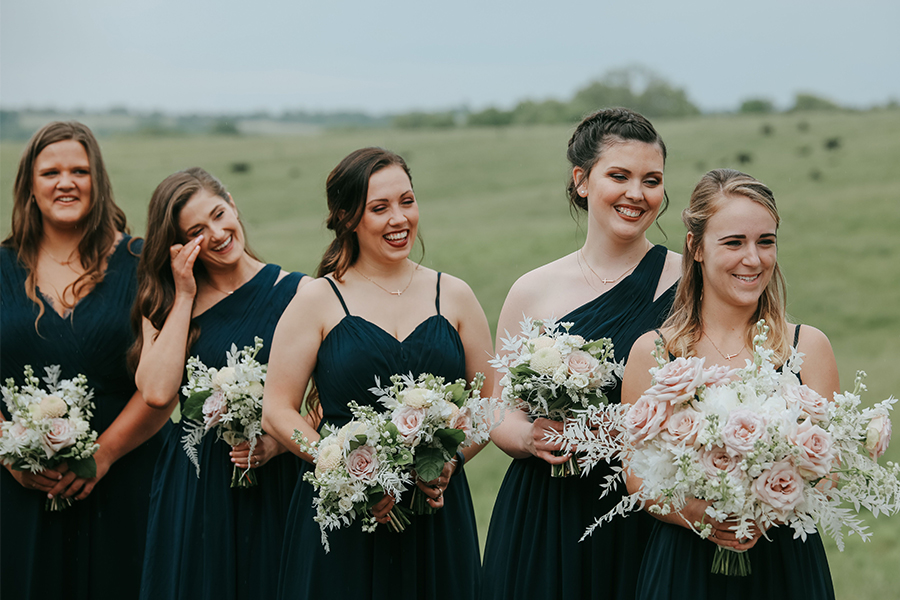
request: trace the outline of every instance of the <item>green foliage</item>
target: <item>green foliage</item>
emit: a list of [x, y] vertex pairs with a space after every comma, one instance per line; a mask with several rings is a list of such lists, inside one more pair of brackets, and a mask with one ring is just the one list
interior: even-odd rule
[[393, 126], [403, 129], [442, 129], [451, 128], [456, 125], [456, 118], [454, 112], [441, 112], [437, 113], [417, 112], [412, 112], [405, 114], [396, 116], [393, 120]]
[[466, 124], [470, 126], [504, 126], [512, 124], [515, 114], [511, 111], [504, 111], [493, 108], [489, 108], [480, 112], [467, 115]]
[[71, 471], [78, 477], [86, 479], [95, 477], [97, 468], [94, 457], [90, 457], [86, 459], [76, 460], [72, 460], [66, 461], [70, 471]]
[[234, 119], [219, 119], [211, 127], [210, 132], [215, 135], [239, 135], [240, 132]]
[[182, 417], [201, 422], [203, 421], [203, 405], [207, 398], [212, 394], [212, 390], [206, 390], [202, 391], [196, 392], [185, 401], [182, 410]]
[[841, 106], [827, 99], [808, 93], [798, 93], [795, 97], [794, 107], [790, 108], [791, 112], [810, 111], [827, 111], [842, 110]]
[[423, 481], [431, 481], [439, 477], [443, 469], [445, 461], [443, 453], [441, 449], [422, 446], [416, 449], [415, 464], [416, 475]]
[[764, 98], [751, 98], [743, 101], [740, 106], [739, 112], [743, 114], [768, 114], [776, 111], [774, 104], [771, 100]]

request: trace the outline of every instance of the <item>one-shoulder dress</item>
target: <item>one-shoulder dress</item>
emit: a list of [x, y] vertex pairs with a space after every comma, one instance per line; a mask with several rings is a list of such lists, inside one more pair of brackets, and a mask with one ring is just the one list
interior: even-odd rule
[[[713, 575], [710, 570], [716, 549], [715, 544], [698, 536], [687, 528], [655, 520], [640, 572], [637, 598], [641, 600], [711, 600], [721, 598], [732, 600], [767, 600], [771, 598], [789, 598], [793, 600], [834, 600], [833, 585], [821, 536], [817, 533], [810, 534], [805, 541], [793, 538], [793, 529], [783, 526], [772, 528], [766, 534], [769, 540], [762, 538], [747, 552], [752, 570], [749, 576], [737, 576]], [[793, 344], [795, 348], [799, 339], [800, 324], [796, 326]]]
[[[168, 599], [213, 600], [254, 599], [271, 597], [274, 592], [287, 510], [300, 468], [300, 460], [290, 451], [277, 456], [256, 470], [258, 485], [250, 488], [230, 488], [233, 464], [229, 458], [230, 446], [211, 432], [204, 437], [199, 448], [200, 477], [182, 448], [184, 429], [180, 422], [167, 436], [154, 473], [141, 595], [144, 600]], [[255, 336], [265, 341], [256, 358], [263, 364], [268, 363], [272, 337], [279, 318], [293, 297], [303, 273], [290, 273], [279, 280], [280, 266], [268, 264], [248, 282], [193, 320], [200, 328], [200, 336], [189, 352], [208, 366], [220, 368], [226, 364], [226, 354], [234, 343], [238, 350], [253, 345]]]
[[[586, 477], [551, 478], [551, 465], [535, 457], [513, 460], [502, 483], [494, 506], [485, 549], [482, 600], [529, 599], [633, 599], [643, 552], [650, 534], [652, 518], [642, 513], [616, 519], [599, 527], [585, 541], [579, 542], [586, 528], [616, 505], [627, 492], [623, 484], [601, 500], [601, 481], [612, 472], [610, 464], [597, 464]], [[610, 290], [558, 320], [573, 323], [570, 331], [587, 339], [611, 338], [617, 360], [625, 360], [637, 338], [661, 324], [669, 313], [674, 297], [674, 285], [654, 300], [667, 255], [666, 247], [657, 245], [650, 250], [631, 274]], [[620, 383], [606, 393], [613, 404], [621, 401]]]
[[[21, 487], [5, 468], [0, 468], [0, 566], [0, 598], [27, 598], [124, 599], [138, 597], [152, 473], [164, 437], [160, 432], [116, 462], [85, 499], [60, 512], [45, 512], [45, 494]], [[120, 413], [137, 389], [126, 365], [126, 352], [134, 340], [129, 317], [136, 292], [136, 269], [142, 242], [125, 235], [110, 256], [103, 281], [81, 299], [66, 317], [60, 316], [43, 296], [44, 313], [35, 329], [38, 306], [25, 294], [26, 271], [11, 248], [0, 248], [0, 271], [3, 280], [0, 295], [0, 328], [3, 334], [0, 349], [0, 377], [4, 383], [11, 377], [21, 386], [24, 366], [31, 365], [36, 375], [43, 378], [45, 366], [60, 365], [63, 380], [83, 373], [94, 390], [92, 428], [102, 435]], [[4, 418], [10, 417], [3, 405]]]
[[[278, 599], [334, 598], [412, 600], [456, 600], [472, 598], [477, 594], [480, 571], [479, 551], [473, 506], [464, 467], [454, 473], [444, 493], [444, 507], [432, 515], [414, 516], [404, 532], [396, 533], [381, 524], [373, 534], [363, 532], [358, 521], [348, 527], [329, 532], [330, 553], [326, 554], [321, 543], [319, 526], [314, 522], [313, 489], [307, 482], [300, 481], [295, 491], [285, 536]], [[327, 334], [320, 347], [313, 375], [319, 391], [324, 422], [340, 426], [352, 419], [348, 403], [354, 399], [361, 405], [381, 406], [369, 391], [378, 375], [383, 386], [393, 374], [435, 374], [451, 381], [465, 376], [465, 357], [461, 340], [455, 328], [440, 313], [440, 277], [438, 273], [435, 314], [421, 323], [401, 342], [371, 322], [350, 313], [335, 285], [331, 284], [345, 311], [345, 317]], [[313, 469], [311, 465], [304, 464], [304, 470]]]

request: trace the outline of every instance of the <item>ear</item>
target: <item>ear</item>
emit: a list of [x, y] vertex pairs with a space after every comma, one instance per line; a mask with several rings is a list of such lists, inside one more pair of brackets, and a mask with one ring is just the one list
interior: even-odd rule
[[698, 247], [695, 248], [695, 240], [691, 231], [686, 234], [686, 244], [695, 262], [702, 263], [703, 261], [702, 252], [702, 248]]
[[576, 193], [583, 198], [587, 198], [587, 183], [584, 169], [577, 166], [573, 168], [573, 180], [576, 186]]

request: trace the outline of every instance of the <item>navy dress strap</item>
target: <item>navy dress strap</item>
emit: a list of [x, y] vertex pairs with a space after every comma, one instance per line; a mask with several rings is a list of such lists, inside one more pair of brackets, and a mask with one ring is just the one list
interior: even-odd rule
[[436, 294], [435, 305], [436, 307], [437, 315], [440, 315], [440, 286], [441, 272], [437, 272]]
[[346, 304], [342, 296], [336, 286], [334, 282], [329, 278], [325, 276], [325, 280], [329, 283], [340, 302], [347, 316], [350, 316], [350, 314]]
[[799, 337], [801, 324], [797, 324], [795, 327], [794, 337], [792, 345], [793, 348], [797, 348]]

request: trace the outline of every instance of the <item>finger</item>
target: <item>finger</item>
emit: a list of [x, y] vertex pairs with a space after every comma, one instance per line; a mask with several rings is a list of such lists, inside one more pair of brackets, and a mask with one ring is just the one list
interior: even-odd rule
[[[185, 270], [192, 270], [195, 262], [200, 252], [199, 241], [198, 241], [198, 245], [193, 248], [187, 256], [185, 260]], [[202, 235], [195, 239], [197, 240], [201, 239]]]
[[545, 450], [538, 450], [536, 456], [539, 458], [552, 465], [557, 465], [562, 464], [566, 462], [571, 458], [571, 454], [566, 454], [559, 456]]
[[80, 493], [84, 488], [87, 481], [86, 479], [76, 478], [69, 486], [62, 495], [65, 497], [72, 497]]
[[76, 478], [75, 474], [71, 472], [67, 472], [48, 492], [48, 497], [51, 498], [63, 493]]
[[96, 484], [96, 482], [92, 480], [87, 480], [87, 481], [82, 490], [80, 494], [75, 497], [76, 500], [84, 500], [89, 496]]

